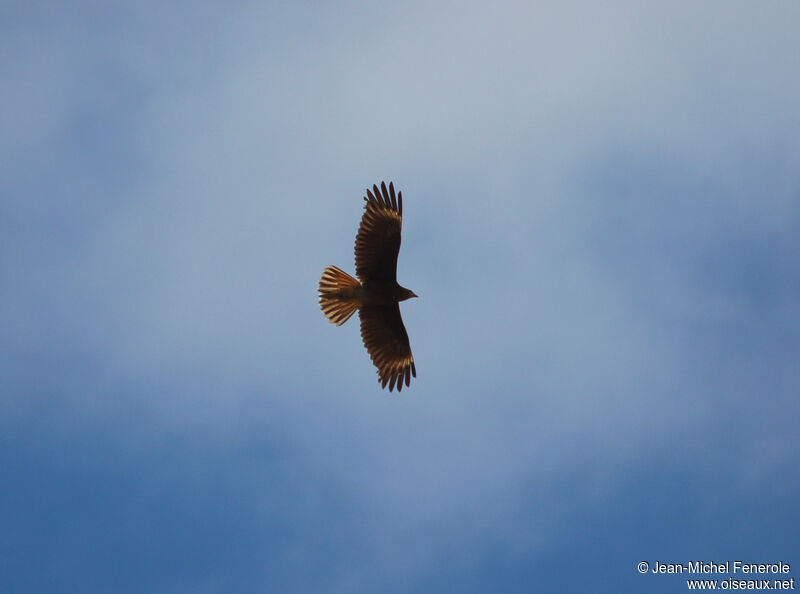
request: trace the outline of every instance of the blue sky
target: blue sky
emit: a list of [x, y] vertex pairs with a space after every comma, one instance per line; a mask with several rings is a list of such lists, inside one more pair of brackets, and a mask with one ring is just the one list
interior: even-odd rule
[[[0, 590], [7, 592], [383, 592], [684, 591], [681, 578], [638, 574], [638, 561], [740, 560], [800, 564], [799, 474], [800, 242], [800, 5], [794, 2], [628, 3], [258, 3], [11, 3], [0, 8], [0, 324]], [[329, 263], [353, 272], [353, 246], [366, 186], [393, 179], [406, 198], [398, 280], [421, 297], [401, 305], [419, 376], [401, 395], [380, 390], [354, 320], [336, 329], [317, 306], [316, 284]]]

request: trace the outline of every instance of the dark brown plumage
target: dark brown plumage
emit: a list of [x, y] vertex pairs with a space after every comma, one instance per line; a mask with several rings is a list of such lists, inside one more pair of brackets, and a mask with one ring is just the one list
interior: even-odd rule
[[396, 279], [396, 265], [401, 242], [402, 216], [402, 193], [396, 193], [392, 183], [387, 187], [383, 181], [380, 188], [376, 185], [367, 192], [365, 209], [356, 238], [355, 253], [357, 280], [335, 266], [325, 268], [319, 283], [319, 299], [322, 311], [331, 322], [337, 325], [343, 324], [358, 310], [361, 323], [362, 340], [375, 366], [383, 389], [388, 383], [390, 392], [396, 385], [399, 392], [404, 384], [409, 387], [411, 376], [416, 377], [416, 371], [407, 333], [400, 314], [398, 302], [417, 296], [411, 291], [400, 286]]

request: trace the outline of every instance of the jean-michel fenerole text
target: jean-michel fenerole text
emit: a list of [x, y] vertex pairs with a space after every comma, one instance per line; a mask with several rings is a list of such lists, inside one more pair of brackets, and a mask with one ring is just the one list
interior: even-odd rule
[[790, 564], [782, 561], [774, 563], [749, 563], [737, 560], [720, 562], [691, 561], [687, 563], [664, 563], [657, 560], [651, 567], [652, 573], [661, 574], [676, 574], [680, 573], [701, 574], [788, 574], [791, 570]]

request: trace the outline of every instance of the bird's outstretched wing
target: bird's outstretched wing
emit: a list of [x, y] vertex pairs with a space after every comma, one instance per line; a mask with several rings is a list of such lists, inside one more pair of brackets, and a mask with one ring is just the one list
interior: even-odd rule
[[395, 303], [390, 305], [364, 305], [359, 310], [362, 340], [372, 360], [378, 371], [379, 380], [384, 389], [388, 382], [390, 392], [397, 385], [398, 392], [402, 390], [403, 383], [409, 387], [412, 374], [416, 378], [415, 365], [408, 338], [400, 313], [399, 305]]
[[392, 182], [387, 189], [386, 183], [382, 181], [380, 189], [375, 184], [372, 191], [367, 190], [365, 209], [357, 235], [355, 246], [356, 274], [361, 281], [376, 280], [395, 281], [397, 260], [401, 242], [402, 214], [402, 192], [396, 194]]

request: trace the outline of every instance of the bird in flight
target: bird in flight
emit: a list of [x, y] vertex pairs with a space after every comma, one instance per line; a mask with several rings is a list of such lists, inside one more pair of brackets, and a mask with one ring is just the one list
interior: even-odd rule
[[360, 319], [362, 340], [377, 371], [382, 388], [388, 384], [391, 392], [396, 385], [399, 392], [404, 384], [409, 387], [411, 376], [416, 377], [416, 371], [407, 333], [400, 314], [399, 302], [418, 296], [397, 283], [396, 274], [397, 260], [401, 242], [402, 214], [402, 192], [396, 193], [392, 182], [388, 187], [382, 182], [380, 188], [376, 185], [367, 190], [365, 209], [356, 238], [355, 255], [357, 280], [335, 266], [329, 266], [324, 270], [319, 283], [319, 300], [322, 311], [331, 323], [342, 326], [358, 309]]

